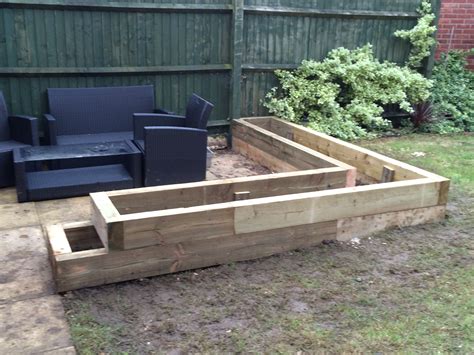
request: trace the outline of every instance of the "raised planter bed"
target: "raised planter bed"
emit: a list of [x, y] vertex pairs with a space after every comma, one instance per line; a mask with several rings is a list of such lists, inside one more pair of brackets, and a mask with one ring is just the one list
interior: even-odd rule
[[[90, 194], [94, 209], [92, 222], [47, 227], [51, 255], [58, 291], [63, 291], [237, 261], [257, 258], [297, 248], [312, 246], [327, 238], [344, 240], [392, 227], [410, 225], [440, 220], [444, 216], [450, 180], [356, 146], [274, 118], [268, 117], [235, 120], [232, 125], [233, 149], [280, 173], [270, 175]], [[356, 172], [357, 167], [357, 179], [371, 185], [355, 186]]]

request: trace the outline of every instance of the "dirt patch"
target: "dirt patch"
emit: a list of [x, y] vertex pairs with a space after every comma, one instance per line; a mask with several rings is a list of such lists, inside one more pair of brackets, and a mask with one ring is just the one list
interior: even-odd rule
[[209, 170], [213, 175], [219, 179], [236, 178], [236, 177], [253, 176], [273, 173], [270, 170], [243, 156], [228, 149], [221, 149], [214, 152], [212, 164]]
[[208, 171], [218, 179], [222, 179], [269, 174], [273, 173], [272, 172], [258, 163], [239, 154], [231, 150], [227, 145], [226, 137], [222, 136], [214, 136], [208, 138], [208, 145], [213, 153], [212, 163]]

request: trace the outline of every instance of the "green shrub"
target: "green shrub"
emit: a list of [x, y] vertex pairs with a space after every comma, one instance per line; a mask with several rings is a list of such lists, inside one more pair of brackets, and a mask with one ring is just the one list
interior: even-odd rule
[[447, 54], [443, 54], [440, 60], [435, 63], [432, 77], [434, 84], [432, 92], [433, 112], [434, 122], [424, 127], [429, 131], [436, 133], [448, 133], [466, 131], [470, 132], [474, 131], [474, 73], [466, 68], [467, 63], [466, 58], [469, 54], [474, 54], [474, 50], [469, 51], [451, 51]]
[[380, 61], [375, 58], [371, 44], [354, 50], [342, 48], [335, 49], [328, 54], [327, 58], [320, 62], [310, 60], [304, 61], [300, 67], [294, 71], [275, 71], [281, 85], [280, 89], [274, 88], [267, 94], [265, 104], [270, 112], [284, 119], [297, 123], [307, 119], [310, 128], [344, 139], [353, 139], [367, 137], [372, 132], [376, 132], [390, 127], [390, 122], [382, 118], [383, 105], [398, 104], [401, 109], [412, 112], [412, 105], [427, 100], [430, 94], [431, 82], [418, 73], [406, 67], [400, 67], [393, 63]]
[[431, 50], [436, 43], [436, 41], [433, 35], [436, 31], [436, 26], [432, 25], [435, 18], [430, 2], [424, 0], [418, 10], [421, 16], [418, 21], [416, 26], [409, 30], [401, 30], [394, 32], [395, 36], [411, 41], [411, 49], [409, 57], [406, 63], [407, 66], [411, 68], [420, 68], [424, 59], [430, 56]]

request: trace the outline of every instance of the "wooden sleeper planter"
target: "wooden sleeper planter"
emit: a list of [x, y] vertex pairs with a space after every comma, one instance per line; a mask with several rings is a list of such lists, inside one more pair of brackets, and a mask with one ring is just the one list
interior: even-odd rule
[[[279, 173], [269, 175], [90, 194], [93, 207], [92, 222], [47, 226], [50, 251], [58, 291], [62, 291], [151, 276], [267, 256], [294, 249], [308, 247], [330, 239], [346, 240], [397, 226], [404, 226], [436, 221], [444, 217], [450, 180], [345, 142], [272, 117], [235, 120], [232, 125], [233, 149]], [[378, 182], [370, 185], [355, 186], [356, 179], [365, 183]]]

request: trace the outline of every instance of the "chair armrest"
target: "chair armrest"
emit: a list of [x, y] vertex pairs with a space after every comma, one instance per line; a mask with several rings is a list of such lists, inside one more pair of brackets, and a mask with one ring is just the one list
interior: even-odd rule
[[38, 120], [34, 117], [19, 115], [13, 115], [9, 117], [9, 122], [10, 132], [11, 138], [19, 142], [26, 144], [35, 145], [39, 145]]
[[175, 115], [175, 113], [171, 111], [166, 110], [161, 108], [156, 108], [154, 111], [154, 113], [161, 114], [171, 115]]
[[133, 114], [134, 136], [134, 140], [144, 140], [143, 128], [147, 126], [172, 126], [181, 127], [185, 126], [185, 116], [169, 115], [161, 114], [139, 113]]
[[186, 155], [194, 156], [200, 152], [190, 148], [194, 148], [200, 145], [207, 154], [207, 137], [208, 133], [207, 130], [185, 127], [162, 126], [158, 127], [155, 126], [151, 127], [146, 127], [144, 127], [145, 155], [151, 142], [156, 147], [161, 147], [158, 149], [170, 149], [174, 151], [179, 147], [180, 150], [186, 151]]
[[50, 114], [44, 114], [44, 117], [46, 121], [45, 130], [45, 138], [46, 144], [51, 145], [57, 145], [57, 136], [56, 119]]

